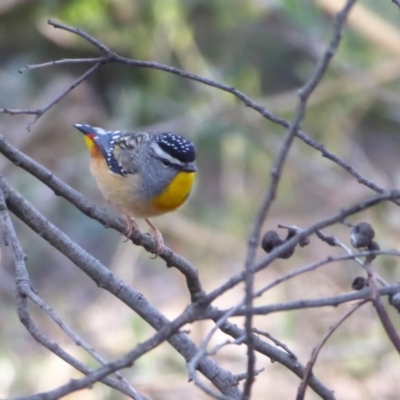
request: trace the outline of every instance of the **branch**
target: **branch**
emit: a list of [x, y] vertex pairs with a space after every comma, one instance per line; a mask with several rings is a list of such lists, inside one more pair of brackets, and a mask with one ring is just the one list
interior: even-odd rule
[[104, 57], [97, 57], [99, 58], [95, 58], [73, 59], [65, 59], [57, 60], [39, 64], [31, 65], [27, 65], [18, 70], [19, 73], [23, 73], [27, 70], [32, 70], [37, 69], [54, 66], [57, 65], [65, 64], [84, 63], [98, 63], [104, 61]]
[[385, 308], [382, 303], [376, 284], [376, 280], [374, 272], [372, 270], [370, 262], [366, 261], [365, 264], [365, 268], [368, 274], [368, 283], [371, 289], [371, 298], [378, 315], [386, 333], [396, 349], [400, 355], [400, 338]]
[[261, 330], [256, 328], [253, 328], [254, 333], [264, 336], [273, 342], [277, 347], [281, 347], [293, 360], [297, 360], [297, 356], [289, 349], [287, 345], [277, 339], [267, 332]]
[[[361, 253], [351, 254], [344, 256], [335, 257], [329, 256], [324, 259], [303, 267], [301, 267], [281, 276], [263, 287], [254, 293], [254, 297], [260, 296], [269, 290], [281, 283], [308, 272], [314, 271], [319, 268], [323, 266], [327, 265], [333, 262], [337, 262], [341, 261], [355, 259], [356, 261], [359, 257], [366, 256], [364, 257], [371, 256], [371, 254], [378, 255], [391, 255], [395, 256], [400, 257], [400, 252], [393, 250], [387, 251], [373, 251], [375, 252], [368, 251]], [[389, 286], [387, 283], [385, 286]]]
[[[300, 378], [304, 377], [305, 368], [298, 360], [294, 360], [290, 355], [265, 342], [255, 335], [254, 338], [254, 347], [256, 351], [271, 359], [272, 362], [277, 362], [284, 366]], [[336, 400], [333, 391], [328, 389], [325, 385], [314, 376], [313, 375], [307, 383], [319, 396], [325, 400]], [[221, 330], [226, 334], [236, 339], [242, 338], [246, 331], [233, 324], [228, 321], [221, 326]], [[214, 309], [213, 312], [217, 312], [219, 310]], [[213, 319], [216, 323], [216, 319]]]
[[[352, 255], [354, 254], [351, 249], [335, 237], [331, 236], [327, 237], [325, 234], [320, 231], [316, 231], [316, 234], [318, 238], [326, 242], [330, 241], [331, 245], [333, 244], [343, 249], [347, 254]], [[382, 252], [382, 253], [378, 251], [379, 252], [372, 251], [374, 252], [368, 252], [368, 254], [366, 254], [366, 257], [373, 255], [383, 254], [398, 255], [396, 251]], [[384, 278], [375, 273], [375, 275], [378, 281], [384, 286], [388, 286], [388, 284]], [[364, 261], [360, 259], [361, 255], [356, 256], [354, 259], [361, 267], [365, 269], [365, 265]]]
[[[215, 321], [215, 325], [202, 341], [197, 352], [193, 358], [188, 362], [189, 379], [194, 381], [196, 385], [200, 387], [204, 392], [215, 398], [219, 400], [229, 400], [226, 396], [222, 396], [212, 390], [200, 380], [199, 380], [197, 376], [196, 371], [200, 362], [206, 355], [206, 348], [212, 337], [219, 328], [225, 323], [235, 310], [235, 308], [231, 308], [217, 321]], [[236, 386], [238, 383], [238, 381], [232, 381], [232, 384]], [[239, 340], [243, 340], [244, 335], [241, 339]]]
[[93, 37], [82, 30], [78, 28], [74, 28], [53, 20], [49, 19], [47, 23], [57, 29], [61, 29], [75, 34], [83, 38], [98, 48], [105, 56], [110, 57], [114, 55], [116, 54], [113, 52], [106, 46], [101, 42]]
[[[367, 287], [358, 291], [357, 291], [330, 297], [326, 297], [313, 299], [303, 299], [284, 302], [270, 305], [253, 307], [252, 311], [254, 315], [266, 315], [277, 312], [300, 310], [309, 308], [330, 307], [336, 307], [342, 304], [358, 300], [371, 298], [371, 290]], [[224, 315], [224, 314], [231, 309], [222, 310], [213, 308], [203, 313], [201, 319], [217, 319]], [[393, 285], [378, 289], [378, 293], [381, 295], [390, 295], [398, 293], [400, 290], [400, 284]], [[246, 311], [242, 308], [236, 310], [231, 316], [244, 316]]]
[[[33, 110], [17, 110], [4, 108], [0, 109], [0, 113], [8, 113], [12, 115], [19, 114], [30, 114], [35, 115], [34, 120], [28, 124], [28, 131], [30, 131], [34, 123], [46, 112], [61, 100], [77, 86], [91, 75], [98, 69], [103, 65], [103, 61], [99, 61], [71, 84], [63, 91], [46, 105], [41, 108]], [[58, 63], [54, 61], [55, 62], [46, 63], [47, 65]], [[37, 65], [36, 68], [40, 68]], [[29, 69], [26, 66], [25, 69]], [[33, 69], [34, 67], [30, 67]]]

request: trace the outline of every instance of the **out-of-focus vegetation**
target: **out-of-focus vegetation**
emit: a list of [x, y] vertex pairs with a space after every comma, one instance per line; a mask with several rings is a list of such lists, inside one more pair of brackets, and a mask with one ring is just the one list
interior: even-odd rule
[[[17, 73], [22, 66], [64, 58], [98, 57], [98, 51], [78, 36], [52, 28], [45, 22], [51, 17], [86, 31], [117, 52], [128, 57], [168, 64], [232, 85], [264, 104], [271, 111], [290, 120], [296, 104], [296, 91], [309, 76], [332, 34], [332, 13], [342, 2], [323, 0], [228, 0], [75, 0], [65, 1], [1, 0], [0, 15], [0, 108], [36, 108], [48, 103], [88, 67], [68, 64]], [[27, 131], [26, 126], [32, 117], [0, 114], [0, 131], [13, 143], [98, 204], [107, 207], [87, 169], [88, 158], [81, 135], [71, 127], [75, 123], [87, 123], [111, 129], [173, 130], [193, 140], [197, 146], [199, 174], [195, 192], [182, 210], [155, 220], [168, 246], [191, 260], [198, 268], [206, 290], [211, 290], [243, 267], [247, 236], [257, 208], [270, 180], [270, 169], [285, 131], [244, 106], [228, 93], [163, 72], [110, 64], [74, 90]], [[400, 32], [398, 25], [400, 10], [391, 2], [361, 1], [354, 9], [338, 53], [326, 77], [311, 100], [303, 130], [378, 184], [390, 188], [399, 184]], [[34, 286], [73, 329], [111, 360], [149, 336], [151, 329], [130, 310], [93, 285], [73, 264], [16, 220]], [[30, 176], [1, 157], [1, 167], [6, 178], [55, 224], [148, 298], [170, 318], [176, 316], [189, 301], [182, 276], [129, 243], [124, 243], [120, 235], [85, 217]], [[333, 336], [318, 360], [315, 374], [343, 400], [395, 399], [400, 391], [398, 376], [399, 362], [373, 311], [372, 306], [361, 310]], [[279, 222], [304, 227], [370, 194], [368, 189], [358, 184], [349, 174], [298, 141], [290, 155], [277, 198], [265, 227], [274, 230]], [[48, 390], [79, 374], [33, 341], [19, 323], [15, 313], [13, 276], [10, 261], [5, 253], [0, 274], [0, 398]], [[166, 343], [124, 373], [138, 390], [153, 399], [203, 398], [201, 392], [185, 381], [185, 363]], [[284, 341], [306, 363], [312, 348], [344, 309], [323, 309], [287, 313], [255, 318], [255, 325]], [[352, 278], [361, 273], [353, 264], [347, 263], [289, 282], [256, 301], [260, 304], [307, 297], [325, 296], [349, 291]], [[258, 355], [257, 366], [267, 368], [255, 383], [254, 398], [293, 399], [299, 380], [289, 372]], [[373, 224], [382, 248], [396, 247], [399, 237], [399, 209], [385, 204], [359, 217]], [[286, 271], [331, 254], [333, 250], [316, 240], [290, 260], [277, 262], [256, 279], [259, 286]], [[37, 310], [31, 310], [46, 333], [74, 354], [89, 359]], [[240, 348], [223, 350], [217, 361], [237, 374], [245, 371], [245, 350]], [[91, 390], [73, 394], [72, 399], [122, 399], [100, 384]], [[378, 272], [394, 281], [399, 276], [395, 260], [383, 259]], [[218, 300], [222, 308], [232, 306], [244, 291], [240, 288]], [[191, 335], [198, 343], [210, 325], [197, 323], [191, 329]], [[338, 228], [330, 230], [348, 244], [347, 230]]]

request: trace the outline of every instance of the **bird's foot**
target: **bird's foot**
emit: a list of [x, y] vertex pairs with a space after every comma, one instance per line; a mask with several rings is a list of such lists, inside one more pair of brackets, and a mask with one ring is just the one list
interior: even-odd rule
[[156, 258], [161, 254], [163, 250], [164, 242], [163, 237], [161, 233], [149, 219], [145, 219], [145, 221], [146, 221], [153, 231], [153, 237], [156, 242], [157, 245], [154, 257], [150, 257], [154, 259]]
[[134, 229], [137, 230], [138, 230], [138, 226], [134, 218], [126, 214], [123, 214], [123, 218], [125, 219], [127, 225], [126, 230], [124, 234], [126, 236], [126, 240], [124, 241], [128, 241]]

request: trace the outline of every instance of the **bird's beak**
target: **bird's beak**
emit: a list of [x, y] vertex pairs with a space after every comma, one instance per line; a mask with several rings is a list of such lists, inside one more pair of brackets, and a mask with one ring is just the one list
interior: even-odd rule
[[185, 164], [184, 168], [183, 166], [183, 171], [188, 172], [196, 172], [196, 167], [194, 163], [192, 162]]

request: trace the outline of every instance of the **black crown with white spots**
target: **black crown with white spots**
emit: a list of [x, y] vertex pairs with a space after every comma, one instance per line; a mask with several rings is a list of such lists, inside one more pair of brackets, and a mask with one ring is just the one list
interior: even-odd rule
[[192, 142], [189, 141], [181, 136], [171, 133], [161, 133], [156, 136], [156, 141], [160, 148], [173, 157], [184, 163], [193, 162], [195, 159], [195, 148]]

